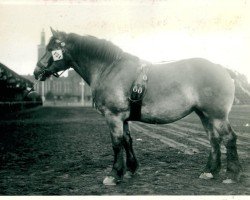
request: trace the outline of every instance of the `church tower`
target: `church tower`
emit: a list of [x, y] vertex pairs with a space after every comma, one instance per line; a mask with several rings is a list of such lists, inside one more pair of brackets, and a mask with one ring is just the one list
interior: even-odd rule
[[[40, 58], [45, 54], [46, 48], [45, 39], [45, 35], [44, 28], [41, 33], [41, 40], [39, 45], [38, 46], [38, 60], [40, 60]], [[44, 81], [41, 83], [37, 84], [36, 91], [37, 89], [38, 93], [42, 96], [43, 103], [45, 100], [45, 96], [44, 85]]]
[[45, 35], [44, 28], [41, 33], [41, 41], [39, 45], [38, 46], [38, 61], [45, 53], [46, 48], [45, 44], [46, 46], [45, 41]]

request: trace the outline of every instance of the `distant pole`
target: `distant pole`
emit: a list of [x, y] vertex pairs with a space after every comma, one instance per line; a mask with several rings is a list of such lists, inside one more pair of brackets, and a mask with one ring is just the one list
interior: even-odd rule
[[42, 100], [44, 103], [45, 99], [45, 95], [44, 92], [45, 94], [44, 87], [44, 81], [42, 81]]
[[81, 103], [83, 107], [84, 105], [84, 83], [83, 78], [81, 84], [80, 82], [81, 88]]

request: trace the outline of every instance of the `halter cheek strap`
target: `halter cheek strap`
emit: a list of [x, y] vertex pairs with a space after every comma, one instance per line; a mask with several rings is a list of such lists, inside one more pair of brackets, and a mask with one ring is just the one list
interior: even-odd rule
[[[72, 56], [68, 53], [66, 52], [68, 51], [64, 48], [65, 46], [65, 42], [63, 42], [57, 39], [56, 42], [56, 43], [60, 44], [60, 45], [59, 49], [58, 49], [51, 51], [52, 57], [53, 57], [53, 61], [57, 61], [65, 59], [64, 58], [63, 53], [67, 54], [67, 58], [68, 57], [69, 57], [71, 62], [73, 65], [73, 66], [77, 66], [75, 65], [79, 66], [76, 64], [75, 60], [74, 62]], [[60, 74], [59, 74], [56, 72], [52, 74], [57, 78], [59, 78], [66, 70], [66, 69]]]

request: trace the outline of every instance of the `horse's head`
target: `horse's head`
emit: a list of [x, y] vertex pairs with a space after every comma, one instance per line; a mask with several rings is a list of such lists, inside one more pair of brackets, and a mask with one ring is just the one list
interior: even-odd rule
[[51, 28], [52, 33], [53, 35], [50, 40], [47, 46], [46, 47], [46, 51], [45, 53], [38, 62], [36, 67], [34, 71], [34, 75], [37, 80], [45, 81], [44, 80], [51, 75], [53, 75], [57, 77], [59, 76], [57, 72], [65, 70], [71, 67], [72, 65], [72, 58], [67, 49], [67, 46], [65, 42], [66, 40], [66, 36], [68, 36], [64, 33], [55, 31]]

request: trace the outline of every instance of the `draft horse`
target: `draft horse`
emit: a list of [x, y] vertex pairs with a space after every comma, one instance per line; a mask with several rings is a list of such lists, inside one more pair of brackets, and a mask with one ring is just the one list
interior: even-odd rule
[[[105, 178], [103, 182], [106, 185], [114, 185], [121, 180], [126, 172], [134, 174], [138, 168], [138, 163], [133, 149], [128, 122], [133, 111], [130, 100], [131, 94], [131, 87], [139, 75], [141, 70], [141, 66], [148, 66], [147, 75], [147, 91], [143, 97], [139, 111], [141, 115], [135, 120], [147, 123], [159, 124], [170, 123], [180, 119], [194, 112], [198, 115], [208, 135], [211, 145], [211, 151], [206, 165], [203, 172], [200, 177], [205, 179], [212, 178], [217, 175], [221, 167], [221, 158], [220, 145], [222, 141], [226, 148], [228, 180], [236, 180], [239, 176], [241, 169], [238, 157], [236, 143], [236, 135], [229, 122], [228, 117], [230, 111], [233, 103], [235, 89], [234, 82], [228, 73], [226, 69], [221, 66], [204, 59], [196, 58], [187, 59], [169, 63], [153, 64], [142, 60], [137, 57], [125, 52], [121, 49], [108, 41], [91, 36], [82, 36], [72, 33], [68, 34], [51, 29], [53, 35], [48, 43], [44, 56], [38, 61], [37, 66], [34, 71], [35, 78], [41, 81], [45, 81], [47, 77], [53, 74], [57, 76], [57, 72], [67, 69], [71, 67], [82, 77], [91, 88], [96, 107], [104, 115], [110, 130], [111, 137], [114, 154], [114, 163], [111, 171]], [[124, 149], [126, 153], [126, 162], [123, 158]]]

